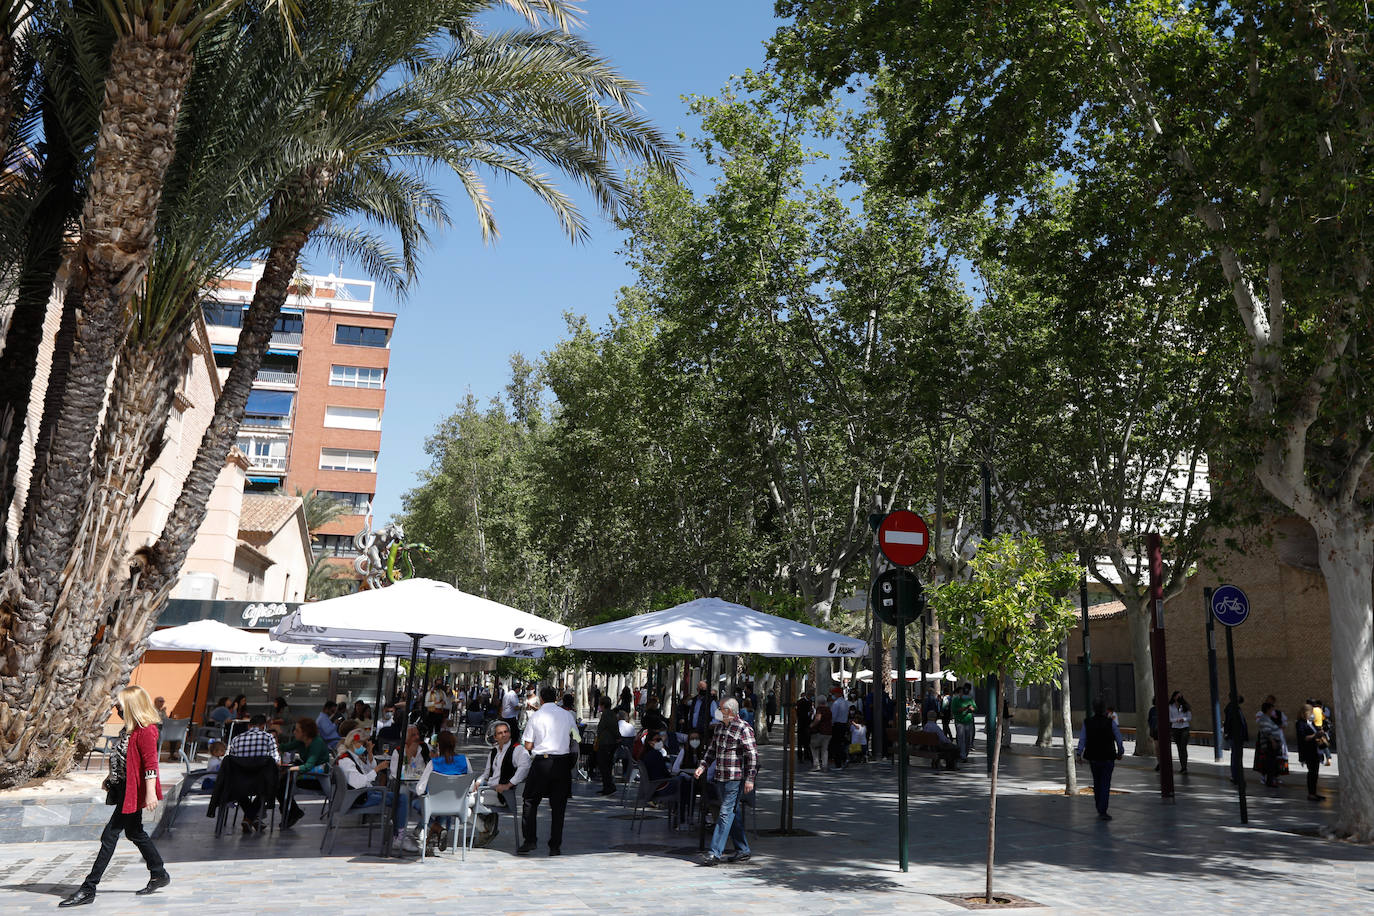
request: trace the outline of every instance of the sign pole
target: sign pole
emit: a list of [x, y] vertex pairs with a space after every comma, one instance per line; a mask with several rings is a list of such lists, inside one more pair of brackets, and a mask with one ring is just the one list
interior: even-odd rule
[[906, 739], [907, 716], [906, 709], [906, 623], [899, 623], [896, 627], [896, 637], [898, 660], [898, 672], [896, 680], [896, 717], [898, 721], [897, 738], [899, 746], [898, 767], [898, 827], [899, 867], [902, 872], [909, 871], [908, 824], [908, 743]]
[[[1246, 779], [1243, 761], [1244, 743], [1233, 737], [1231, 742], [1232, 764], [1232, 772], [1237, 786], [1241, 823], [1247, 824], [1248, 820]], [[1239, 715], [1238, 696], [1236, 686], [1235, 661], [1232, 632], [1234, 627], [1226, 626], [1226, 636], [1230, 703]]]
[[1221, 710], [1219, 702], [1218, 671], [1215, 631], [1215, 618], [1211, 611], [1211, 597], [1214, 589], [1205, 586], [1203, 590], [1205, 609], [1209, 688], [1211, 704], [1213, 732], [1214, 760], [1219, 762], [1223, 759]]

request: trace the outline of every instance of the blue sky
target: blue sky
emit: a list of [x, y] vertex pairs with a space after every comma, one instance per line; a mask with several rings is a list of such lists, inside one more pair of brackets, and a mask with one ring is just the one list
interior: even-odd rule
[[[502, 238], [485, 247], [454, 181], [443, 182], [455, 223], [426, 256], [420, 280], [402, 302], [379, 290], [377, 309], [399, 313], [393, 338], [374, 524], [400, 511], [402, 493], [415, 485], [417, 472], [428, 465], [423, 441], [470, 389], [483, 402], [500, 393], [508, 378], [508, 356], [518, 350], [534, 361], [563, 337], [565, 311], [586, 315], [598, 325], [612, 312], [616, 291], [634, 279], [617, 254], [619, 233], [587, 205], [594, 232], [589, 242], [573, 247], [547, 209], [522, 189], [497, 182], [491, 189]], [[675, 3], [664, 0], [585, 0], [584, 35], [627, 76], [646, 88], [641, 102], [647, 114], [668, 134], [693, 127], [680, 97], [685, 94], [715, 94], [730, 76], [763, 64], [763, 43], [776, 29], [772, 0], [695, 0]], [[316, 257], [310, 268], [323, 274], [338, 268]]]

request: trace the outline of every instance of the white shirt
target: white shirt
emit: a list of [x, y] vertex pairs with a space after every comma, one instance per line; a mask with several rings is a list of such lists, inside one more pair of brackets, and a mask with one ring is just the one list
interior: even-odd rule
[[505, 719], [512, 719], [516, 717], [519, 703], [519, 699], [514, 690], [506, 690], [502, 698], [501, 711], [501, 717]]
[[[498, 747], [495, 755], [488, 753], [486, 766], [474, 785], [493, 786], [500, 784], [500, 762], [504, 756], [504, 747]], [[522, 745], [516, 745], [513, 751], [513, 761], [515, 769], [512, 779], [512, 785], [517, 785], [523, 782], [528, 772], [530, 765], [530, 756]]]
[[576, 723], [571, 713], [554, 703], [546, 703], [530, 715], [523, 736], [524, 743], [531, 754], [536, 757], [547, 754], [564, 755], [571, 752], [571, 735]]
[[618, 723], [618, 729], [621, 737], [631, 738], [636, 737], [638, 733], [634, 725], [629, 720], [620, 720]]
[[358, 789], [375, 783], [377, 773], [375, 767], [368, 768], [365, 772], [351, 755], [342, 755], [336, 760], [350, 789]]
[[850, 704], [844, 697], [839, 697], [832, 703], [830, 707], [832, 722], [838, 723], [842, 723], [848, 720], [850, 708]]

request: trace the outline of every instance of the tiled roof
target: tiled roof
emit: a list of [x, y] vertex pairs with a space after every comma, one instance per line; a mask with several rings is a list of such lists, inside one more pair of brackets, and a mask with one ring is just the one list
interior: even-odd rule
[[296, 512], [302, 502], [300, 497], [268, 494], [243, 493], [239, 532], [240, 537], [251, 543], [263, 544], [287, 523]]
[[1090, 619], [1108, 619], [1125, 615], [1125, 605], [1120, 601], [1115, 600], [1095, 605], [1088, 606], [1088, 615]]

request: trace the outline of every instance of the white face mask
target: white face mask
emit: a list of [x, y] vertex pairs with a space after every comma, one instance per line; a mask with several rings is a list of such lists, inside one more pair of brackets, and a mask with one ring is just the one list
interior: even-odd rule
[[652, 742], [652, 747], [657, 750], [661, 750], [664, 746], [664, 742], [660, 741]]
[[693, 739], [689, 741], [689, 745], [693, 748], [698, 748], [701, 743], [699, 739]]

